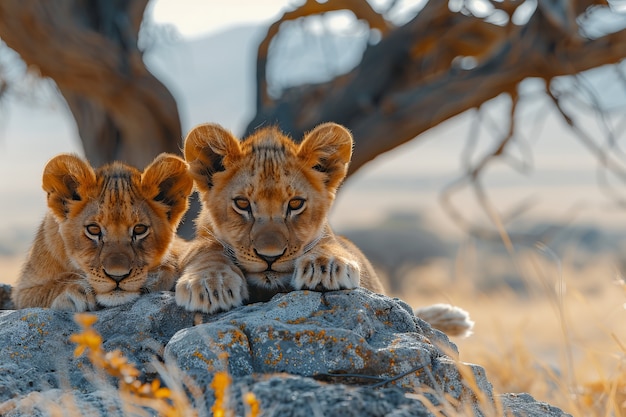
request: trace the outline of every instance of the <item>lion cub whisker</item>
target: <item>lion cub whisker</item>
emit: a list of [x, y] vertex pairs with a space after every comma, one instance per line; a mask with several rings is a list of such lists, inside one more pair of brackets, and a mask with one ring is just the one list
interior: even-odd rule
[[302, 252], [303, 254], [308, 252], [314, 248], [326, 235], [324, 234], [320, 234], [320, 235], [316, 237], [310, 242], [303, 247]]

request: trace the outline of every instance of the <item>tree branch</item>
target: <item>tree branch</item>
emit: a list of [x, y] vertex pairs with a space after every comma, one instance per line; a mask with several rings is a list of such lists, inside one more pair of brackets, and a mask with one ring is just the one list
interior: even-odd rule
[[316, 0], [307, 0], [304, 4], [292, 11], [287, 12], [277, 21], [270, 26], [264, 38], [259, 45], [257, 55], [257, 69], [256, 73], [257, 97], [257, 113], [263, 109], [274, 105], [274, 100], [268, 95], [267, 80], [267, 61], [269, 53], [269, 48], [272, 41], [277, 35], [282, 24], [287, 21], [296, 20], [304, 17], [323, 14], [335, 11], [346, 10], [351, 12], [359, 19], [368, 22], [370, 28], [379, 30], [384, 37], [393, 26], [383, 18], [383, 16], [376, 12], [366, 0], [331, 0], [321, 3]]
[[[524, 26], [496, 26], [476, 17], [450, 11], [446, 2], [428, 2], [422, 11], [410, 22], [392, 31], [377, 44], [367, 48], [358, 67], [347, 74], [321, 84], [300, 86], [286, 90], [280, 99], [269, 102], [260, 102], [256, 116], [248, 127], [248, 131], [265, 122], [276, 123], [296, 137], [319, 123], [331, 120], [345, 125], [353, 131], [356, 144], [350, 170], [351, 174], [376, 156], [411, 140], [431, 128], [469, 109], [478, 107], [483, 103], [503, 93], [514, 94], [519, 82], [529, 77], [538, 77], [549, 80], [557, 76], [574, 74], [603, 65], [616, 63], [626, 56], [626, 31], [621, 31], [591, 40], [582, 38], [577, 31], [571, 31], [565, 22], [554, 18], [560, 10], [552, 9], [548, 18], [543, 7], [539, 7]], [[476, 66], [466, 69], [458, 63], [461, 57], [471, 57]], [[604, 2], [582, 1], [572, 6], [577, 13], [582, 6]]]

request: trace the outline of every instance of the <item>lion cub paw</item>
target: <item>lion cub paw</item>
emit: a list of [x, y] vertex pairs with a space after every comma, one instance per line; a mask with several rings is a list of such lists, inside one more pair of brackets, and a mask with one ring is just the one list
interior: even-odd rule
[[212, 313], [221, 310], [227, 310], [241, 305], [248, 296], [247, 286], [242, 273], [228, 265], [218, 265], [212, 264], [209, 268], [195, 271], [185, 271], [176, 284], [175, 293], [175, 298], [178, 305], [190, 311], [199, 311], [207, 313]]
[[91, 311], [96, 310], [97, 306], [96, 300], [92, 290], [84, 284], [74, 283], [67, 286], [65, 290], [54, 299], [51, 305], [52, 309], [78, 312]]
[[350, 289], [358, 287], [360, 282], [360, 268], [357, 262], [341, 257], [331, 255], [313, 254], [309, 254], [302, 257], [296, 261], [295, 269], [293, 277], [293, 288], [298, 289], [329, 290]]

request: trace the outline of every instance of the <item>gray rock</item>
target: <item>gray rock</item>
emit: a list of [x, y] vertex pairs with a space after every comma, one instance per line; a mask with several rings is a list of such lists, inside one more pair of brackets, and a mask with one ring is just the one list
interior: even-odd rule
[[[476, 365], [466, 365], [470, 372], [460, 374], [453, 358], [457, 356], [457, 348], [445, 335], [414, 316], [410, 307], [402, 301], [360, 290], [324, 293], [301, 291], [277, 296], [269, 302], [249, 305], [215, 315], [192, 314], [176, 306], [172, 293], [167, 292], [145, 295], [132, 304], [97, 311], [98, 322], [93, 327], [101, 334], [106, 351], [118, 349], [143, 372], [147, 380], [155, 378], [164, 366], [176, 371], [163, 378], [165, 383], [198, 388], [202, 395], [192, 395], [190, 399], [201, 415], [209, 415], [215, 397], [209, 385], [217, 371], [227, 369], [232, 377], [230, 407], [243, 416], [242, 392], [254, 392], [267, 416], [432, 416], [415, 393], [422, 393], [433, 404], [443, 403], [445, 398], [452, 398], [481, 416], [480, 405], [465, 379], [471, 373], [487, 402], [493, 402], [491, 387], [482, 368]], [[115, 389], [116, 383], [93, 372], [86, 358], [74, 358], [74, 345], [69, 340], [70, 335], [79, 331], [71, 313], [42, 309], [0, 312], [0, 414], [13, 416], [30, 415], [51, 415], [56, 406], [67, 407], [68, 402], [91, 415], [122, 415], [122, 401]], [[528, 416], [562, 416], [561, 411], [523, 396], [505, 398], [505, 405], [515, 416], [519, 407]]]
[[498, 398], [505, 410], [509, 410], [512, 417], [541, 416], [564, 416], [569, 415], [564, 413], [559, 409], [546, 403], [537, 401], [530, 395], [526, 393], [516, 394], [510, 393], [501, 395]]

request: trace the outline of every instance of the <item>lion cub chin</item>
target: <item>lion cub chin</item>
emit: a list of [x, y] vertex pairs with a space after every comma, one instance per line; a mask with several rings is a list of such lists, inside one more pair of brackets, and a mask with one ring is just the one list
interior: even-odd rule
[[48, 162], [43, 172], [43, 188], [47, 195], [48, 212], [45, 216], [12, 294], [16, 308], [39, 307], [78, 311], [93, 310], [101, 306], [115, 306], [134, 300], [143, 292], [173, 289], [177, 275], [177, 253], [183, 244], [174, 236], [177, 226], [188, 205], [188, 198], [193, 186], [186, 162], [175, 155], [161, 154], [142, 172], [130, 166], [116, 162], [95, 170], [85, 161], [74, 155], [59, 155]]

